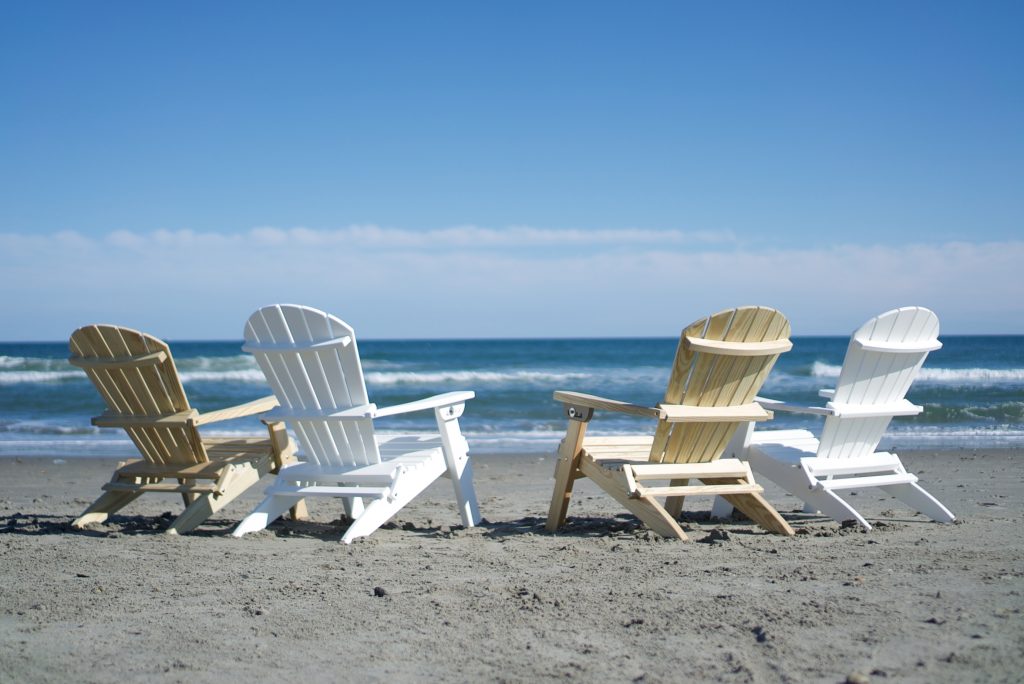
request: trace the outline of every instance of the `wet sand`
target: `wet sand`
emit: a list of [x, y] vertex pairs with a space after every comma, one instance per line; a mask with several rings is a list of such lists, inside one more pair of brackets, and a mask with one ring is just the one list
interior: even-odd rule
[[474, 529], [460, 529], [448, 480], [441, 480], [376, 534], [347, 546], [338, 543], [344, 529], [339, 501], [311, 501], [311, 522], [278, 524], [238, 540], [228, 534], [260, 498], [263, 486], [255, 487], [189, 536], [173, 537], [161, 533], [182, 505], [176, 496], [147, 494], [104, 524], [76, 532], [68, 524], [94, 499], [114, 468], [114, 460], [0, 458], [0, 682], [446, 681], [749, 682], [1018, 682], [1024, 667], [1024, 465], [1016, 450], [902, 453], [908, 468], [960, 518], [955, 525], [933, 524], [882, 495], [862, 491], [855, 500], [877, 527], [869, 533], [801, 513], [798, 501], [765, 482], [768, 497], [799, 532], [792, 539], [769, 535], [746, 522], [708, 520], [709, 498], [687, 501], [684, 526], [693, 542], [662, 541], [585, 480], [578, 483], [565, 531], [550, 535], [543, 530], [552, 480], [553, 456], [474, 456], [476, 486], [485, 523]]

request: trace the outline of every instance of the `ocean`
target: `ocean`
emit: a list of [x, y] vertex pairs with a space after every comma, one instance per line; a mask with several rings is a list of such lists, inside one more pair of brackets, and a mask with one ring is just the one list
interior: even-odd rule
[[[473, 453], [551, 454], [565, 430], [565, 420], [551, 393], [561, 388], [652, 406], [660, 401], [678, 340], [660, 339], [579, 339], [359, 341], [371, 401], [382, 407], [452, 390], [475, 390], [461, 423]], [[931, 353], [908, 398], [926, 408], [920, 416], [895, 418], [887, 435], [886, 446], [894, 448], [972, 448], [1024, 446], [1024, 336], [945, 336], [942, 349]], [[67, 343], [0, 343], [0, 454], [62, 458], [86, 456], [131, 456], [136, 452], [122, 431], [92, 427], [89, 419], [105, 410], [102, 401], [82, 371], [67, 364]], [[271, 394], [260, 371], [238, 341], [196, 342], [171, 342], [172, 351], [192, 406], [202, 411], [226, 407]], [[760, 395], [798, 403], [820, 405], [816, 390], [836, 382], [849, 337], [794, 337], [794, 350], [781, 356]], [[592, 433], [650, 432], [651, 422], [602, 412], [589, 426]], [[429, 429], [434, 420], [431, 412], [380, 420], [381, 431]], [[205, 426], [205, 434], [239, 434], [263, 431], [256, 417]], [[817, 427], [821, 419], [779, 413], [767, 427]]]

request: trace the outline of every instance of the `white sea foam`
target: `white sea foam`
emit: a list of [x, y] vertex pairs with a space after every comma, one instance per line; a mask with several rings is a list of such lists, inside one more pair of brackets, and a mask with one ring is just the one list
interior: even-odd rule
[[214, 371], [179, 371], [179, 377], [183, 383], [202, 381], [229, 381], [259, 383], [263, 383], [265, 379], [261, 370], [256, 368], [252, 369], [245, 369]]
[[[1009, 384], [1024, 383], [1024, 369], [1020, 368], [997, 369], [977, 368], [933, 368], [923, 367], [916, 378], [918, 382], [980, 384]], [[835, 378], [839, 376], [842, 366], [815, 362], [811, 370], [811, 375], [815, 377]]]
[[401, 384], [470, 383], [486, 384], [505, 383], [545, 383], [587, 379], [592, 377], [586, 373], [540, 371], [476, 371], [453, 370], [447, 371], [413, 372], [371, 372], [366, 374], [367, 383], [383, 386]]
[[12, 371], [0, 373], [0, 385], [8, 385], [26, 383], [49, 383], [72, 379], [85, 379], [83, 372], [77, 370], [59, 371], [33, 371]]

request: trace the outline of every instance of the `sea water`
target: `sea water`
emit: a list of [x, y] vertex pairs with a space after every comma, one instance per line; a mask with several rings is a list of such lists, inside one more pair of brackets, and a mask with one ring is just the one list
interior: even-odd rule
[[[566, 421], [551, 392], [563, 388], [653, 407], [662, 397], [678, 340], [665, 339], [579, 339], [358, 341], [371, 402], [383, 407], [453, 390], [475, 390], [476, 398], [468, 403], [461, 425], [473, 451], [479, 453], [552, 453], [564, 431]], [[885, 444], [896, 448], [971, 448], [1024, 446], [1024, 336], [944, 336], [942, 348], [929, 356], [907, 398], [925, 408], [919, 416], [895, 418], [889, 429]], [[67, 343], [0, 343], [0, 455], [31, 455], [61, 458], [84, 456], [130, 456], [135, 452], [122, 430], [91, 427], [90, 418], [106, 408], [83, 372], [67, 363]], [[233, 405], [271, 394], [260, 370], [238, 342], [171, 342], [173, 356], [193, 407], [203, 412]], [[835, 384], [848, 342], [848, 337], [794, 337], [794, 350], [781, 356], [760, 394], [794, 403], [822, 405], [817, 390]], [[590, 424], [591, 433], [651, 433], [652, 421], [602, 412]], [[429, 429], [434, 421], [430, 411], [379, 420], [383, 432]], [[246, 434], [265, 430], [255, 417], [204, 426], [204, 434]], [[820, 418], [779, 413], [765, 428], [820, 427]]]

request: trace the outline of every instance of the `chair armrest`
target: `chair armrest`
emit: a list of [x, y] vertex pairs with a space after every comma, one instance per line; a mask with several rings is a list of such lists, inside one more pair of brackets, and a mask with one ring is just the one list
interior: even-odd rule
[[414, 401], [377, 409], [373, 417], [377, 418], [399, 414], [445, 407], [463, 403], [475, 397], [475, 391], [453, 391]]
[[835, 389], [823, 388], [818, 391], [818, 395], [823, 398], [831, 400], [835, 395]]
[[862, 418], [873, 417], [890, 417], [918, 415], [924, 410], [922, 406], [915, 405], [904, 398], [896, 402], [885, 404], [864, 404], [864, 405], [829, 402], [828, 406], [837, 417], [858, 417]]
[[784, 402], [761, 397], [755, 397], [755, 401], [764, 408], [771, 411], [780, 411], [790, 413], [830, 416], [834, 415], [834, 411], [830, 408], [818, 407], [811, 407], [788, 404]]
[[659, 404], [664, 419], [669, 423], [684, 422], [741, 422], [771, 420], [772, 414], [755, 401], [750, 403], [736, 406], [710, 407], [683, 405]]
[[642, 406], [570, 391], [556, 391], [553, 395], [555, 400], [567, 405], [578, 406], [658, 419], [662, 417], [661, 409]]
[[197, 426], [266, 412], [279, 405], [276, 396], [271, 395], [247, 403], [198, 415], [194, 420], [194, 424]]

